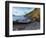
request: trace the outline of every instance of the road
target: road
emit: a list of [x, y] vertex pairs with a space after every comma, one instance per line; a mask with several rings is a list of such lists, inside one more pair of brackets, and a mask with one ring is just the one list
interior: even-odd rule
[[13, 31], [22, 30], [35, 30], [40, 29], [40, 22], [31, 22], [33, 23], [25, 24], [19, 24], [13, 25]]

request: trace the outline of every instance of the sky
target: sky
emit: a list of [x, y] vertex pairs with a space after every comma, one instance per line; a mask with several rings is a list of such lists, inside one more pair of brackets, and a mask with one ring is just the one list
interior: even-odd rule
[[21, 16], [26, 14], [33, 10], [35, 8], [23, 7], [13, 7], [13, 9], [12, 10], [14, 11], [12, 11], [13, 15], [17, 16]]

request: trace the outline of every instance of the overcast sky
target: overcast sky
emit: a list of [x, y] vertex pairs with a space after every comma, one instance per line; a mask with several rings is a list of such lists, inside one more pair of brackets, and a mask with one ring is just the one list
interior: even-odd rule
[[13, 15], [19, 16], [24, 15], [28, 13], [34, 9], [35, 8], [23, 7], [13, 7], [13, 9], [12, 10], [14, 11], [12, 11]]

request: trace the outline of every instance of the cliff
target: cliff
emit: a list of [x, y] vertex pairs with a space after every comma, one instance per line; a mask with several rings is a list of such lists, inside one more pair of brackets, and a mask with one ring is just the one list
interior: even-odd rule
[[34, 11], [31, 12], [25, 15], [31, 17], [33, 21], [40, 21], [40, 8], [35, 8]]

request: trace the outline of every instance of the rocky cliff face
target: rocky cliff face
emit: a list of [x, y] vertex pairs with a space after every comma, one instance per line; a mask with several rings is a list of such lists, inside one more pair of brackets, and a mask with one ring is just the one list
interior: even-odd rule
[[31, 17], [33, 21], [40, 21], [40, 8], [35, 8], [33, 12], [32, 10], [32, 13], [26, 14], [26, 15]]

